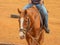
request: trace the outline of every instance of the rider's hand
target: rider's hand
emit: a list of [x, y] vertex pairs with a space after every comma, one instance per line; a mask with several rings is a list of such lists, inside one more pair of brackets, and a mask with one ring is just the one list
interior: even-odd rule
[[41, 5], [44, 4], [44, 1], [42, 0], [40, 2]]

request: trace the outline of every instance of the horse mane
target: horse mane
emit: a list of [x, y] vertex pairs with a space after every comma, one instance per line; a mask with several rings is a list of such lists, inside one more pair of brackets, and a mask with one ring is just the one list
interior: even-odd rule
[[31, 6], [33, 7], [26, 9], [32, 13], [38, 13], [40, 15], [39, 11], [38, 10], [35, 5]]

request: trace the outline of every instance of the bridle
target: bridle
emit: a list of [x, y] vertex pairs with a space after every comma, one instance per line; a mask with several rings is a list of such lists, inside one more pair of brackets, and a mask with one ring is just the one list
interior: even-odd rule
[[19, 31], [21, 31], [25, 34], [30, 30], [34, 29], [33, 28], [33, 27], [34, 26], [30, 27], [30, 23], [31, 21], [29, 17], [28, 18], [27, 24], [27, 28], [20, 29], [20, 16], [19, 18]]

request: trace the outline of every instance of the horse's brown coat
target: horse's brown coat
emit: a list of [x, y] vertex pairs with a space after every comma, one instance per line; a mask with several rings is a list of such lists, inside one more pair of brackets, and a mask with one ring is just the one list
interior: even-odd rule
[[[29, 17], [31, 21], [30, 26], [30, 27], [34, 26], [33, 27], [31, 31], [29, 29], [28, 32], [26, 34], [26, 39], [28, 43], [28, 45], [38, 45], [28, 34], [29, 32], [31, 36], [35, 38], [33, 39], [37, 39], [35, 40], [41, 45], [44, 38], [44, 33], [43, 35], [44, 31], [42, 30], [41, 32], [40, 27], [41, 29], [40, 24], [40, 14], [36, 7], [34, 6], [26, 10], [22, 10], [21, 13], [18, 9], [19, 14], [20, 12], [20, 17], [22, 17], [26, 18], [28, 16]], [[26, 25], [25, 24], [25, 26], [26, 26]]]

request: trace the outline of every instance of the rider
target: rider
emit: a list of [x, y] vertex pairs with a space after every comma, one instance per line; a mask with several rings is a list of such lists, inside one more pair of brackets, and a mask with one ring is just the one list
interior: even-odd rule
[[28, 0], [29, 4], [28, 4], [22, 9], [27, 9], [33, 6], [34, 4], [36, 6], [39, 11], [42, 17], [42, 15], [46, 18], [44, 19], [45, 23], [44, 21], [45, 25], [44, 26], [46, 27], [45, 32], [48, 33], [49, 33], [48, 22], [48, 14], [46, 9], [44, 5], [44, 1], [42, 0]]

